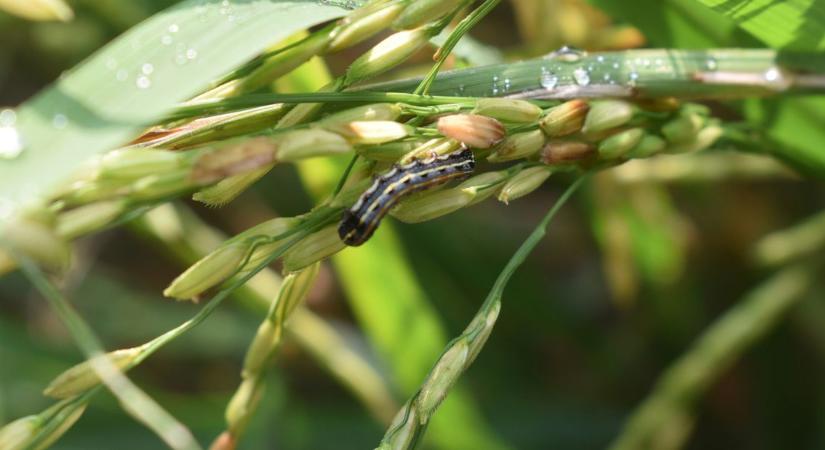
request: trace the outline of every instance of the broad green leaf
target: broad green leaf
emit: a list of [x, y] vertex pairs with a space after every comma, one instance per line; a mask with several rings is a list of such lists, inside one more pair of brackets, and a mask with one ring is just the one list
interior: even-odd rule
[[[263, 0], [247, 1], [188, 0], [153, 17], [129, 31], [69, 72], [53, 85], [23, 105], [17, 112], [14, 125], [19, 132], [22, 150], [15, 158], [0, 161], [0, 210], [6, 210], [44, 194], [90, 156], [125, 143], [147, 125], [164, 116], [174, 105], [193, 96], [208, 86], [211, 81], [247, 61], [268, 47], [302, 29], [344, 15], [345, 9], [309, 0], [269, 1]], [[7, 113], [3, 125], [9, 125], [11, 115]]]
[[737, 27], [732, 21], [713, 11], [695, 5], [696, 0], [640, 0], [629, 2], [617, 2], [613, 0], [588, 0], [617, 20], [628, 22], [639, 28], [653, 46], [697, 49], [720, 46], [739, 46], [752, 47], [758, 44], [754, 39], [737, 32]]
[[713, 9], [729, 18], [739, 26], [770, 47], [798, 51], [821, 51], [825, 49], [825, 3], [815, 0], [793, 0], [789, 1], [759, 0], [748, 1], [742, 0], [696, 0], [696, 2]]

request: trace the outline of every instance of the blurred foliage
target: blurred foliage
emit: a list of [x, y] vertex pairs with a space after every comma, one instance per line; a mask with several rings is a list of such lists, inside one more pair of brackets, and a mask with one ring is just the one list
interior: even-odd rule
[[[511, 448], [603, 449], [621, 432], [624, 421], [651, 390], [660, 374], [712, 323], [772, 273], [752, 257], [761, 237], [798, 223], [825, 208], [822, 183], [777, 174], [704, 180], [688, 177], [632, 183], [608, 172], [594, 179], [556, 219], [551, 232], [508, 286], [502, 315], [484, 351], [459, 385], [490, 434]], [[487, 202], [451, 216], [417, 225], [390, 223], [356, 256], [354, 250], [323, 266], [319, 283], [306, 305], [353, 336], [356, 322], [373, 341], [366, 353], [388, 374], [405, 362], [413, 367], [393, 379], [400, 402], [408, 395], [446, 339], [462, 330], [506, 261], [569, 179], [559, 178], [532, 195], [508, 206]], [[711, 384], [698, 404], [686, 448], [800, 449], [825, 447], [825, 388], [814, 382], [825, 371], [825, 313], [820, 287], [810, 290], [785, 319]], [[751, 11], [754, 20], [743, 19], [745, 2], [639, 1], [515, 0], [498, 8], [471, 33], [480, 42], [496, 45], [508, 59], [541, 54], [567, 43], [594, 50], [643, 45], [684, 48], [719, 46], [761, 47], [762, 11]], [[63, 287], [109, 349], [138, 345], [190, 318], [196, 307], [161, 299], [159, 292], [182, 268], [122, 228], [77, 241], [78, 261]], [[129, 376], [192, 430], [201, 442], [208, 442], [224, 428], [223, 411], [236, 386], [244, 353], [261, 316], [236, 304], [226, 304], [204, 324], [162, 350]], [[241, 448], [373, 448], [385, 427], [309, 357], [293, 340], [288, 340], [267, 379], [268, 392]], [[0, 47], [0, 105], [17, 105], [114, 37], [174, 2], [158, 0], [72, 0], [75, 19], [66, 23], [34, 23], [0, 13], [0, 41], [15, 43]], [[0, 278], [0, 424], [50, 406], [40, 392], [56, 374], [82, 359], [61, 324], [19, 273]], [[760, 123], [777, 143], [797, 150], [786, 157], [796, 164], [825, 160], [822, 98], [810, 97], [710, 105], [733, 120], [745, 117]], [[303, 190], [299, 171], [281, 166], [232, 203], [218, 211], [192, 205], [204, 220], [233, 235], [273, 215], [297, 215], [312, 208], [312, 189]], [[121, 410], [109, 393], [103, 393], [55, 448], [157, 448], [160, 441]], [[406, 317], [388, 318], [412, 301], [429, 317], [415, 324], [421, 336], [395, 326]], [[806, 1], [812, 14], [797, 27], [816, 33], [823, 24], [817, 1]], [[327, 59], [332, 71], [339, 71], [357, 52], [345, 52]], [[382, 251], [407, 260], [398, 276], [398, 264]], [[307, 89], [298, 83], [280, 89]], [[804, 259], [817, 251], [799, 251]]]

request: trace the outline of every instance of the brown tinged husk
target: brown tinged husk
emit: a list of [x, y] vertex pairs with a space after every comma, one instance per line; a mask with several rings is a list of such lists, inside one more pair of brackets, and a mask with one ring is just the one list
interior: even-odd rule
[[551, 108], [547, 110], [544, 116], [539, 122], [540, 127], [549, 138], [560, 137], [570, 135], [579, 132], [582, 128], [589, 109], [588, 103], [580, 99], [576, 99]]
[[504, 138], [506, 131], [503, 125], [497, 120], [493, 118], [475, 114], [454, 114], [440, 117], [437, 124], [438, 131], [445, 136], [456, 140], [470, 147], [483, 149], [490, 148]]
[[548, 165], [553, 165], [574, 163], [589, 159], [596, 154], [596, 150], [594, 146], [588, 143], [576, 141], [567, 141], [555, 140], [547, 143], [541, 151], [540, 156], [540, 161]]

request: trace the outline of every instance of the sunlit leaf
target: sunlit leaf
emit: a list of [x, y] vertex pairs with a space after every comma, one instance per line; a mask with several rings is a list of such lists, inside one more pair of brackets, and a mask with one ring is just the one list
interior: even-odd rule
[[[138, 133], [141, 128], [163, 116], [175, 104], [191, 97], [208, 86], [211, 81], [248, 60], [269, 46], [304, 28], [341, 16], [345, 9], [312, 1], [243, 1], [189, 0], [155, 16], [121, 36], [20, 108], [14, 124], [19, 132], [23, 150], [14, 158], [0, 162], [0, 203], [5, 209], [43, 194], [90, 156], [122, 144]], [[10, 114], [6, 114], [4, 125], [8, 125]]]
[[784, 1], [762, 0], [749, 1], [743, 0], [695, 0], [700, 3], [722, 14], [755, 37], [771, 47], [799, 51], [818, 51], [825, 50], [825, 4], [816, 0], [806, 0]]

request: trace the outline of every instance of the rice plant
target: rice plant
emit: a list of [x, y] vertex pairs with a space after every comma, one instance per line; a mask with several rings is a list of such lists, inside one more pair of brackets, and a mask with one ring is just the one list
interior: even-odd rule
[[[96, 407], [125, 413], [156, 436], [136, 441], [106, 434], [104, 446], [165, 446], [176, 449], [295, 448], [579, 448], [681, 448], [727, 438], [704, 423], [703, 404], [758, 341], [771, 335], [787, 314], [815, 347], [821, 341], [821, 307], [805, 298], [816, 297], [824, 235], [820, 207], [825, 154], [821, 149], [824, 9], [812, 0], [771, 4], [685, 0], [668, 2], [439, 0], [295, 1], [188, 0], [124, 6], [116, 3], [0, 0], [0, 23], [10, 24], [7, 34], [34, 32], [36, 53], [72, 45], [96, 22], [118, 37], [77, 52], [92, 54], [35, 94], [0, 112], [0, 266], [10, 297], [27, 292], [23, 279], [40, 295], [8, 303], [0, 328], [9, 363], [0, 375], [0, 450], [101, 445], [93, 440], [101, 419], [84, 429], [82, 416]], [[565, 409], [565, 396], [553, 396], [558, 405], [509, 399], [547, 368], [528, 337], [531, 326], [542, 335], [572, 328], [577, 319], [585, 320], [596, 352], [578, 341], [573, 364], [590, 359], [603, 396], [572, 402], [589, 410], [583, 425], [569, 431], [543, 407]], [[151, 291], [178, 302], [151, 300], [106, 314], [89, 309], [77, 287], [100, 272], [94, 254], [122, 248], [106, 236], [144, 239], [180, 269]], [[283, 361], [303, 351], [360, 405], [358, 419], [310, 407], [304, 422], [290, 424], [288, 402], [295, 401]], [[688, 251], [702, 218], [740, 227], [709, 247], [745, 246], [755, 275], [740, 261], [715, 269], [732, 287], [721, 291], [742, 299], [728, 311], [705, 312], [690, 301], [719, 284]], [[49, 307], [33, 316], [50, 318], [82, 353], [49, 365], [45, 381], [14, 351], [40, 339], [36, 320], [21, 334], [12, 319], [39, 302]], [[233, 372], [219, 401], [185, 382], [197, 378], [162, 356], [194, 357], [185, 343], [199, 342], [207, 365], [229, 358]], [[788, 190], [773, 215], [812, 216], [785, 230], [758, 207], [718, 193], [723, 182]], [[592, 307], [584, 318], [572, 306], [529, 305], [548, 282], [562, 284], [549, 301], [560, 305], [586, 297], [614, 316], [604, 331]], [[132, 278], [152, 287], [158, 256], [132, 243], [136, 258], [120, 258]], [[489, 379], [502, 371], [488, 363], [474, 372], [500, 319], [506, 336], [522, 344], [488, 351], [511, 375], [498, 383]], [[228, 325], [214, 325], [226, 311], [245, 318], [231, 351], [217, 349]], [[683, 185], [709, 205], [688, 219], [670, 193]], [[748, 439], [794, 439], [793, 448], [823, 439], [812, 426], [800, 435], [777, 429]], [[648, 361], [637, 354], [643, 337], [661, 338], [669, 356]], [[159, 357], [180, 388], [162, 388], [145, 379]], [[45, 397], [15, 405], [7, 401], [29, 376]], [[131, 292], [102, 277], [100, 295], [111, 300]], [[577, 204], [576, 219], [549, 226], [568, 202]], [[507, 286], [522, 265], [532, 288]], [[592, 252], [596, 270], [567, 271]], [[346, 312], [330, 312], [333, 297], [346, 297]], [[229, 223], [241, 216], [230, 237], [211, 224]], [[593, 242], [571, 246], [564, 241], [589, 232]], [[657, 368], [623, 379], [641, 361]], [[257, 315], [234, 311], [227, 297]], [[540, 259], [543, 251], [560, 255], [555, 263]], [[561, 282], [553, 270], [579, 278]], [[117, 26], [113, 14], [133, 15]], [[473, 282], [455, 284], [462, 272]], [[635, 320], [650, 330], [632, 330]], [[107, 391], [117, 405], [105, 405]]]

